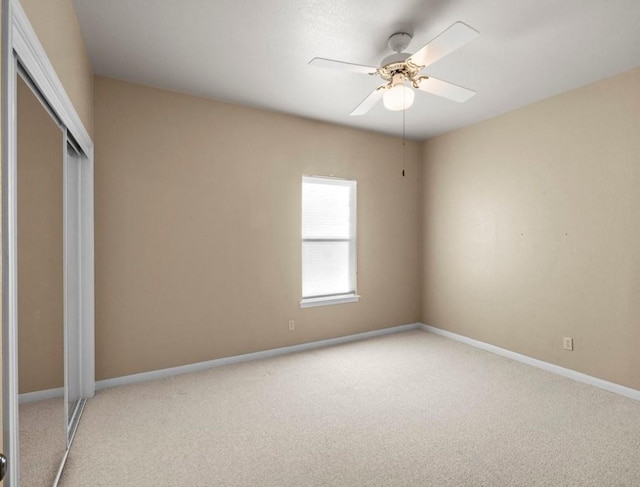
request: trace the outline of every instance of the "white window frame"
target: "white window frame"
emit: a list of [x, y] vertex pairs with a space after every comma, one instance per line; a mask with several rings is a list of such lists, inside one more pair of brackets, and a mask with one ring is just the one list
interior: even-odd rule
[[[300, 308], [305, 308], [338, 304], [356, 302], [359, 300], [360, 296], [357, 292], [357, 181], [353, 180], [322, 176], [303, 176], [301, 188], [303, 188], [305, 182], [311, 182], [315, 184], [328, 184], [336, 186], [348, 186], [352, 192], [350, 211], [350, 234], [353, 236], [349, 239], [305, 239], [301, 232], [301, 242], [303, 245], [305, 241], [349, 241], [349, 264], [350, 278], [353, 290], [347, 293], [327, 295], [323, 296], [302, 296], [300, 303]], [[301, 231], [304, 224], [304, 212], [301, 219]]]

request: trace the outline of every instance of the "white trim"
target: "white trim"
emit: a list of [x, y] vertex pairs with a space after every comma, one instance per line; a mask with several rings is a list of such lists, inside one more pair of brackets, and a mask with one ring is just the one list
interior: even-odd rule
[[97, 381], [96, 386], [97, 390], [166, 378], [189, 373], [201, 371], [222, 366], [294, 353], [352, 342], [370, 338], [402, 332], [420, 328], [420, 322], [404, 325], [386, 328], [340, 337], [333, 338], [251, 353], [169, 368]]
[[19, 404], [24, 404], [46, 400], [55, 398], [64, 397], [64, 387], [38, 391], [26, 393], [19, 394]]
[[339, 304], [355, 302], [358, 302], [361, 296], [359, 295], [348, 295], [346, 296], [320, 297], [316, 298], [305, 298], [300, 301], [300, 308], [306, 308]]
[[446, 337], [462, 343], [506, 357], [519, 362], [581, 382], [636, 400], [640, 401], [640, 390], [638, 390], [624, 386], [601, 379], [579, 372], [521, 354], [461, 335], [442, 329], [420, 323], [419, 328], [431, 333]]
[[612, 392], [640, 401], [640, 391], [613, 383], [520, 354], [492, 345], [444, 330], [421, 323], [413, 323], [340, 337], [322, 340], [268, 350], [229, 357], [175, 367], [97, 381], [96, 388], [98, 390], [171, 377], [188, 373], [196, 372], [222, 366], [300, 352], [362, 340], [370, 338], [419, 329], [464, 343], [526, 364]]
[[[70, 373], [69, 352], [69, 347], [70, 343], [69, 336], [70, 320], [74, 314], [70, 308], [71, 303], [77, 304], [73, 298], [78, 296], [72, 296], [70, 290], [71, 280], [69, 274], [70, 267], [72, 266], [70, 251], [69, 232], [69, 207], [71, 206], [69, 200], [68, 141], [68, 129], [62, 125], [63, 140], [62, 146], [63, 186], [63, 312], [64, 316], [63, 319], [64, 351], [63, 355], [64, 363], [64, 381], [65, 387], [63, 388], [64, 400], [64, 415], [67, 434], [67, 443], [68, 445], [69, 407], [69, 377]], [[80, 284], [78, 281], [78, 288]]]
[[17, 70], [13, 52], [14, 34], [12, 29], [14, 5], [14, 0], [2, 0], [2, 34], [3, 38], [2, 49], [2, 185], [2, 235], [3, 243], [2, 254], [3, 264], [2, 268], [3, 276], [2, 298], [3, 302], [2, 316], [3, 322], [3, 407], [4, 453], [7, 459], [7, 472], [4, 483], [5, 487], [15, 487], [19, 486], [18, 382], [17, 271], [17, 157], [16, 111]]
[[94, 162], [93, 153], [81, 155], [79, 196], [80, 200], [80, 277], [81, 281], [80, 292], [80, 365], [81, 397], [87, 399], [95, 396], [95, 303], [94, 230]]

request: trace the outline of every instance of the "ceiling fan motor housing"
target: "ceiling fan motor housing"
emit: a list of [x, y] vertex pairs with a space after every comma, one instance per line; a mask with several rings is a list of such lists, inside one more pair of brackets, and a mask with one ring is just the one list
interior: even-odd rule
[[411, 54], [403, 52], [408, 46], [412, 38], [409, 33], [396, 33], [389, 37], [388, 42], [388, 46], [396, 52], [384, 58], [381, 63], [382, 67], [378, 69], [377, 74], [383, 79], [390, 82], [388, 86], [390, 88], [398, 78], [397, 75], [401, 73], [403, 81], [407, 78], [415, 87], [418, 81], [417, 76], [422, 66], [418, 66], [407, 60], [410, 58]]

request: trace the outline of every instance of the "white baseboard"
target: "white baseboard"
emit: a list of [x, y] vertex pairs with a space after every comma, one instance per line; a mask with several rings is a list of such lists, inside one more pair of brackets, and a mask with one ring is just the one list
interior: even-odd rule
[[483, 342], [442, 329], [420, 323], [418, 327], [426, 331], [452, 339], [469, 345], [487, 351], [521, 362], [568, 378], [594, 386], [632, 399], [640, 401], [640, 390], [634, 389], [591, 376], [550, 363], [527, 356]]
[[[405, 325], [387, 328], [340, 337], [229, 357], [153, 371], [97, 381], [96, 386], [97, 390], [170, 377], [183, 374], [205, 370], [221, 366], [310, 350], [330, 346], [416, 329], [422, 329], [428, 332], [449, 338], [483, 350], [491, 352], [553, 373], [609, 391], [632, 399], [640, 401], [640, 391], [540, 360], [502, 348], [445, 330], [421, 323], [414, 323]], [[64, 388], [32, 392], [18, 395], [20, 404], [44, 400], [64, 396]]]
[[61, 397], [64, 397], [64, 387], [53, 389], [38, 391], [27, 393], [19, 394], [19, 404], [23, 404], [35, 402], [50, 399]]
[[361, 340], [420, 328], [422, 323], [413, 323], [345, 336], [322, 340], [301, 344], [240, 355], [180, 366], [102, 380], [96, 382], [96, 390], [131, 384], [205, 370], [221, 366], [299, 352]]

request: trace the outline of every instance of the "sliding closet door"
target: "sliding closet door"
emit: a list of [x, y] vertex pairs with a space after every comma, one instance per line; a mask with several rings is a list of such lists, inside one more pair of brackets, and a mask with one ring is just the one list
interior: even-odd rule
[[58, 123], [27, 82], [20, 77], [17, 81], [16, 125], [17, 129], [17, 268], [18, 311], [17, 322], [18, 367], [20, 402], [18, 415], [20, 450], [20, 486], [51, 486], [67, 449], [63, 398], [61, 393], [64, 386], [64, 193], [63, 133]]
[[[69, 452], [69, 444], [85, 403], [95, 392], [94, 335], [93, 164], [93, 143], [47, 56], [18, 0], [3, 0], [2, 159], [2, 224], [3, 275], [2, 298], [3, 337], [2, 342], [4, 452], [9, 460], [5, 484], [13, 487], [57, 484]], [[47, 124], [34, 123], [20, 113], [24, 99], [30, 100]], [[47, 203], [29, 206], [29, 198], [47, 198]], [[48, 415], [50, 403], [52, 414], [51, 432], [43, 424]], [[48, 187], [44, 184], [54, 172], [57, 183]], [[52, 142], [51, 152], [43, 150], [50, 135]], [[51, 153], [56, 160], [49, 164], [42, 163]], [[30, 423], [26, 409], [33, 410]], [[72, 182], [65, 181], [68, 172]], [[35, 331], [35, 323], [43, 326]]]
[[65, 131], [64, 155], [65, 159], [64, 197], [65, 271], [65, 414], [67, 429], [67, 441], [70, 445], [78, 420], [82, 394], [81, 345], [82, 341], [81, 310], [81, 208], [80, 181], [80, 170], [81, 158], [73, 143], [69, 140]]

